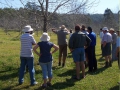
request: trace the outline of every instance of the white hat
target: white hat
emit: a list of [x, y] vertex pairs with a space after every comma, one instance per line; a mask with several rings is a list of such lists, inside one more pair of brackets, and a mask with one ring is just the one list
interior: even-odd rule
[[44, 32], [40, 38], [41, 41], [49, 41], [50, 39], [50, 35], [49, 37], [48, 33]]
[[107, 27], [103, 27], [102, 30], [105, 31], [105, 30], [108, 31], [108, 28]]
[[30, 25], [28, 25], [24, 27], [22, 31], [24, 32], [28, 32], [33, 31], [33, 30]]

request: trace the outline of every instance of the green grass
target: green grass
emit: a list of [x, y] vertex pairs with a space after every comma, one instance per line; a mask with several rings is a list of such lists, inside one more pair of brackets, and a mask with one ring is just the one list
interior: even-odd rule
[[[68, 57], [66, 61], [66, 65], [64, 68], [60, 67], [58, 67], [58, 52], [57, 52], [53, 55], [54, 59], [53, 64], [53, 78], [52, 82], [53, 86], [51, 87], [49, 87], [45, 90], [119, 90], [119, 86], [116, 82], [120, 81], [119, 76], [119, 71], [117, 61], [114, 61], [112, 67], [108, 68], [107, 69], [103, 67], [104, 65], [105, 60], [101, 58], [100, 41], [98, 36], [97, 38], [96, 55], [98, 66], [98, 71], [95, 73], [87, 73], [88, 68], [87, 70], [86, 68], [86, 78], [79, 81], [75, 81], [70, 79], [73, 74], [75, 74], [73, 59], [70, 57]], [[38, 80], [38, 85], [34, 86], [30, 86], [30, 84], [29, 73], [25, 73], [24, 79], [25, 77], [25, 81], [23, 85], [18, 85], [18, 76], [20, 61], [19, 57], [20, 51], [20, 44], [19, 37], [20, 37], [18, 32], [9, 32], [9, 35], [6, 35], [1, 29], [0, 31], [0, 90], [41, 90], [40, 86], [43, 82], [42, 78], [42, 74], [41, 69], [39, 65], [37, 65], [38, 61], [38, 56], [35, 54], [34, 53], [35, 59], [35, 69], [36, 71], [35, 75], [37, 82]], [[57, 39], [56, 35], [52, 33], [51, 37], [51, 41], [56, 44], [57, 43]], [[39, 41], [40, 35], [40, 33], [38, 37], [35, 34], [34, 36], [37, 42]], [[69, 53], [69, 50], [68, 51]]]

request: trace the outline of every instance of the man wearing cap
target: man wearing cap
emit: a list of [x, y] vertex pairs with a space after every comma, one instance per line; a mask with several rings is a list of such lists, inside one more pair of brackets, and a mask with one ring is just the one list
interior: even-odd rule
[[30, 74], [31, 85], [36, 85], [37, 83], [35, 80], [35, 76], [34, 63], [34, 59], [32, 49], [33, 51], [32, 46], [33, 45], [37, 44], [36, 43], [35, 39], [34, 38], [30, 33], [32, 30], [33, 32], [33, 30], [30, 25], [26, 25], [28, 26], [25, 26], [23, 30], [24, 34], [20, 37], [21, 43], [20, 59], [21, 63], [20, 64], [19, 79], [19, 85], [21, 85], [24, 81], [24, 76], [25, 66], [28, 65], [28, 69]]
[[109, 30], [112, 36], [112, 61], [117, 60], [117, 58], [115, 54], [116, 50], [116, 45], [117, 35], [114, 30], [113, 28], [109, 28], [111, 29]]
[[61, 29], [59, 30], [52, 29], [52, 31], [56, 34], [57, 34], [58, 43], [59, 47], [59, 61], [58, 66], [61, 66], [61, 58], [63, 60], [62, 65], [63, 68], [65, 65], [65, 63], [67, 55], [67, 39], [66, 34], [67, 36], [70, 32], [66, 29], [65, 25], [63, 25], [59, 28]]
[[108, 28], [107, 27], [103, 27], [105, 28], [102, 28], [104, 34], [102, 40], [102, 56], [105, 57], [106, 62], [105, 63], [105, 67], [112, 66], [111, 55], [111, 49], [112, 35], [108, 32]]

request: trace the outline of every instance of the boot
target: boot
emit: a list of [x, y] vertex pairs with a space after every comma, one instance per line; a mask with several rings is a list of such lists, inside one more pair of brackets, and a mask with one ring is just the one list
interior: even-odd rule
[[109, 64], [110, 67], [112, 67], [112, 61], [110, 61]]
[[108, 62], [105, 62], [105, 66], [106, 68], [110, 65], [109, 64]]

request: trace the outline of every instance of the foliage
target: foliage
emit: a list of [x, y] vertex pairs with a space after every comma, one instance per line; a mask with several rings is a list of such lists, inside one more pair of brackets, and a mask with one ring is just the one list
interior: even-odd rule
[[[119, 71], [117, 61], [115, 61], [113, 62], [113, 66], [109, 68], [104, 68], [104, 62], [105, 62], [104, 58], [101, 58], [100, 42], [99, 35], [97, 38], [96, 55], [98, 67], [98, 71], [94, 73], [88, 73], [87, 70], [89, 69], [86, 69], [86, 78], [79, 81], [71, 80], [71, 76], [75, 74], [75, 68], [71, 54], [68, 54], [68, 56], [66, 62], [66, 66], [63, 68], [58, 66], [58, 52], [57, 52], [54, 54], [53, 55], [54, 58], [53, 63], [53, 74], [52, 87], [48, 87], [47, 90], [119, 90], [118, 83], [117, 85], [118, 79], [120, 82], [119, 75]], [[19, 38], [18, 36], [16, 40], [12, 39], [17, 37], [16, 36], [20, 33], [16, 32], [9, 32], [10, 35], [6, 35], [3, 31], [4, 30], [0, 30], [0, 37], [1, 35], [0, 42], [0, 90], [42, 90], [40, 87], [40, 86], [43, 82], [42, 78], [42, 74], [40, 66], [36, 64], [38, 64], [38, 57], [35, 53], [35, 62], [34, 64], [36, 72], [35, 75], [37, 82], [38, 80], [38, 85], [34, 86], [30, 86], [29, 73], [25, 73], [25, 81], [23, 85], [18, 85], [18, 77], [20, 61], [19, 59], [20, 47], [20, 42], [18, 38]], [[56, 45], [57, 41], [57, 36], [54, 34], [50, 32], [49, 31], [49, 35], [51, 36], [51, 42], [55, 43]], [[39, 40], [40, 34], [38, 38], [35, 34], [34, 36], [37, 42], [38, 42]], [[69, 53], [69, 48], [68, 51]]]

